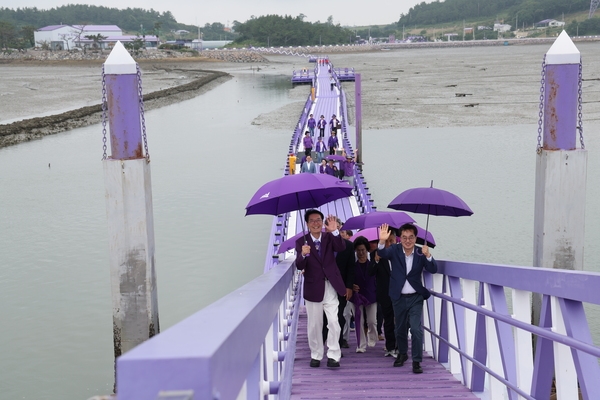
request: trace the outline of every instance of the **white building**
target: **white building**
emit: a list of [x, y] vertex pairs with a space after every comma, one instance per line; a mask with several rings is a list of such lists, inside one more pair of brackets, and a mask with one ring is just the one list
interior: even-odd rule
[[[121, 29], [115, 25], [54, 25], [42, 28], [34, 32], [35, 47], [40, 47], [44, 44], [48, 44], [52, 50], [68, 50], [77, 47], [90, 47], [98, 46], [102, 48], [111, 48], [118, 41], [125, 43], [135, 41], [139, 36], [131, 35], [124, 35]], [[157, 48], [158, 44], [158, 37], [151, 35], [145, 35], [145, 48]], [[100, 42], [96, 42], [92, 39], [88, 39], [87, 36], [95, 36], [100, 34], [104, 39]]]
[[506, 24], [495, 23], [493, 27], [493, 31], [502, 32], [506, 32], [510, 31], [512, 25]]

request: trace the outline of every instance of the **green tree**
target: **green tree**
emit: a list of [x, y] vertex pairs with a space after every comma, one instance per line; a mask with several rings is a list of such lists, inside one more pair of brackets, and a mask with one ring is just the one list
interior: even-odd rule
[[13, 46], [18, 36], [16, 28], [12, 23], [4, 21], [0, 21], [0, 49], [8, 48]]

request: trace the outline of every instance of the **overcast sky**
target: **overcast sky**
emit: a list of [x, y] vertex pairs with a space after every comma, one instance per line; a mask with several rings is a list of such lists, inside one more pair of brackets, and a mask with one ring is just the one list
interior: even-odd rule
[[1, 6], [14, 9], [28, 7], [36, 7], [40, 9], [48, 9], [67, 4], [88, 4], [123, 9], [128, 7], [133, 8], [153, 9], [159, 12], [171, 11], [178, 22], [202, 26], [207, 23], [219, 22], [231, 25], [234, 20], [243, 22], [249, 19], [252, 15], [257, 16], [271, 14], [296, 16], [301, 13], [306, 15], [306, 21], [313, 22], [320, 21], [325, 22], [329, 15], [333, 16], [334, 23], [349, 26], [376, 25], [387, 24], [398, 21], [401, 13], [405, 13], [413, 6], [423, 0], [300, 0], [182, 0], [171, 1], [159, 0], [105, 0], [101, 2], [94, 2], [83, 0], [2, 0]]

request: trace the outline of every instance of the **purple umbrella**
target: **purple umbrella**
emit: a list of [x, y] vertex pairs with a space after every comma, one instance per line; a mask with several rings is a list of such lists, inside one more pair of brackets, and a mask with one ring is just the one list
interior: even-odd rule
[[[427, 232], [422, 228], [415, 224], [413, 224], [417, 229], [418, 231], [416, 243], [423, 245], [425, 242], [424, 238], [427, 237], [427, 245], [433, 249], [437, 245], [431, 232]], [[352, 238], [353, 242], [358, 236], [364, 236], [367, 240], [372, 241], [379, 240], [378, 231], [378, 227], [371, 227], [373, 228], [368, 228], [358, 231]], [[399, 240], [399, 237], [396, 238]]]
[[275, 215], [307, 208], [315, 208], [332, 201], [352, 195], [351, 188], [347, 182], [326, 174], [318, 174], [305, 173], [301, 174], [288, 175], [264, 184], [254, 195], [246, 207], [246, 215], [259, 214]]
[[324, 158], [329, 161], [329, 160], [336, 161], [345, 161], [346, 158], [344, 156], [338, 155], [329, 155]]
[[435, 188], [433, 188], [433, 180], [430, 187], [409, 189], [403, 192], [391, 201], [388, 207], [393, 209], [423, 214], [427, 214], [426, 232], [428, 228], [429, 215], [448, 216], [452, 216], [456, 217], [463, 216], [469, 216], [474, 213], [465, 202], [457, 196], [447, 191]]
[[403, 212], [386, 212], [374, 211], [372, 212], [349, 218], [341, 228], [345, 230], [354, 229], [361, 229], [374, 227], [378, 227], [385, 223], [395, 228], [397, 228], [406, 223], [413, 223], [416, 221], [407, 214]]

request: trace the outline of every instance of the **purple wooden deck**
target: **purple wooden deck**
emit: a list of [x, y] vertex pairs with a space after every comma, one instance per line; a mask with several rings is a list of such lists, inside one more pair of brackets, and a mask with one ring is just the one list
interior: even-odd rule
[[306, 328], [306, 314], [304, 310], [299, 315], [297, 346], [295, 356], [291, 399], [297, 400], [304, 399], [409, 399], [413, 400], [426, 399], [479, 399], [449, 372], [424, 351], [422, 366], [424, 374], [413, 374], [410, 359], [401, 367], [393, 367], [394, 358], [383, 356], [384, 341], [378, 341], [375, 347], [367, 349], [366, 353], [356, 353], [356, 339], [355, 332], [350, 332], [349, 339], [350, 349], [342, 349], [343, 357], [340, 361], [341, 368], [331, 369], [326, 367], [326, 357], [321, 363], [321, 368], [310, 368], [310, 351], [308, 347]]

